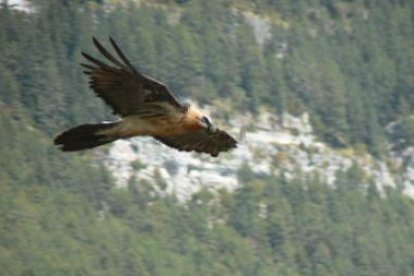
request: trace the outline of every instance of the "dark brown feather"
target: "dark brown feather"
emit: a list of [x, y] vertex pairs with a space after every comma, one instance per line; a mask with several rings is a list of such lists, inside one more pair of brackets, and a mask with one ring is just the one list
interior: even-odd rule
[[181, 151], [193, 151], [201, 153], [207, 153], [216, 158], [220, 152], [224, 152], [237, 147], [237, 141], [227, 133], [217, 128], [214, 132], [208, 132], [203, 130], [199, 131], [189, 134], [173, 136], [163, 137], [158, 136], [154, 138], [166, 145], [172, 147]]
[[117, 53], [118, 55], [122, 60], [132, 71], [137, 72], [133, 65], [130, 62], [125, 56], [118, 46], [115, 42], [113, 38], [111, 37], [109, 37], [109, 39], [113, 47]]
[[112, 128], [118, 125], [120, 123], [116, 121], [115, 122], [91, 124], [86, 124], [75, 127], [65, 131], [56, 136], [54, 140], [54, 144], [58, 146], [60, 150], [65, 151], [78, 151], [92, 148], [112, 142], [118, 138], [103, 135], [98, 133], [101, 131]]
[[97, 48], [105, 57], [116, 65], [122, 68], [125, 68], [125, 65], [124, 65], [111, 55], [100, 43], [94, 36], [93, 39], [94, 44]]
[[[170, 112], [174, 110], [182, 113], [186, 110], [185, 106], [180, 104], [178, 100], [171, 93], [163, 83], [143, 75], [136, 70], [125, 56], [112, 38], [110, 38], [111, 43], [120, 59], [119, 60], [106, 50], [96, 38], [93, 38], [94, 44], [101, 54], [107, 58], [112, 64], [109, 65], [93, 57], [86, 53], [81, 54], [92, 64], [80, 64], [87, 69], [83, 72], [90, 77], [90, 86], [94, 91], [98, 97], [102, 98], [106, 104], [112, 108], [114, 113], [123, 116], [139, 114], [141, 109], [145, 109], [147, 104], [152, 104], [157, 103], [156, 108], [160, 109], [160, 113]], [[172, 109], [165, 108], [170, 105]]]

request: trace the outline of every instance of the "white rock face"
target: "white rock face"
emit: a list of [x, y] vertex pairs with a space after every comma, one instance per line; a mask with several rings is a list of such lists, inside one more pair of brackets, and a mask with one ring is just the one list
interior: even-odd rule
[[23, 11], [28, 13], [32, 13], [35, 12], [35, 8], [33, 6], [29, 1], [25, 0], [8, 0], [8, 4], [12, 6], [12, 8], [18, 10]]
[[405, 169], [406, 167], [405, 173], [401, 176], [403, 177], [404, 185], [403, 193], [410, 197], [414, 198], [414, 147], [410, 147], [406, 149], [405, 149], [400, 156], [400, 158], [401, 162], [405, 163]]
[[256, 40], [260, 47], [263, 47], [267, 40], [268, 41], [271, 37], [271, 20], [267, 17], [255, 14], [253, 12], [247, 11], [242, 12], [248, 23], [252, 26]]
[[[292, 179], [298, 171], [307, 174], [318, 174], [327, 180], [327, 184], [334, 184], [337, 170], [346, 170], [355, 162], [365, 171], [366, 175], [375, 181], [380, 190], [385, 186], [396, 187], [396, 180], [402, 177], [405, 185], [404, 193], [414, 198], [414, 157], [402, 175], [396, 176], [392, 174], [385, 162], [375, 160], [368, 155], [357, 157], [353, 154], [337, 151], [330, 148], [316, 139], [309, 121], [309, 117], [306, 113], [299, 117], [294, 117], [288, 114], [284, 114], [282, 119], [265, 112], [254, 118], [250, 115], [235, 117], [228, 123], [228, 131], [236, 137], [240, 136], [238, 148], [228, 153], [223, 153], [217, 158], [213, 158], [207, 155], [194, 153], [179, 152], [160, 143], [151, 138], [138, 138], [117, 141], [112, 145], [104, 159], [104, 163], [114, 175], [119, 187], [126, 187], [129, 180], [133, 177], [138, 181], [145, 180], [155, 183], [157, 178], [161, 178], [166, 184], [165, 192], [175, 194], [180, 201], [186, 201], [196, 192], [204, 188], [213, 192], [222, 189], [231, 191], [239, 187], [237, 172], [246, 163], [256, 175], [266, 175], [277, 174], [282, 170]], [[405, 158], [414, 156], [414, 148], [405, 152]], [[255, 130], [247, 127], [255, 122]]]

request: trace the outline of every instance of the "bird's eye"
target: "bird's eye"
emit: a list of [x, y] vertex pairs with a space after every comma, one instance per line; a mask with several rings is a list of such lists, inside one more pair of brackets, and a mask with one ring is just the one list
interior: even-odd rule
[[203, 116], [202, 120], [209, 125], [211, 125], [211, 119], [209, 117], [205, 116]]

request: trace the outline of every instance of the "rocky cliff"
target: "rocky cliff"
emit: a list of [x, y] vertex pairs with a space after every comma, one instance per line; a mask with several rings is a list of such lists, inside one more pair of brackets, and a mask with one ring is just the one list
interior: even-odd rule
[[334, 149], [317, 140], [309, 120], [309, 115], [305, 113], [298, 117], [287, 114], [277, 116], [263, 111], [259, 116], [247, 115], [237, 115], [227, 122], [229, 132], [239, 139], [240, 143], [237, 149], [231, 152], [222, 154], [217, 158], [195, 153], [183, 153], [167, 147], [149, 138], [138, 138], [119, 141], [113, 144], [104, 156], [104, 163], [113, 174], [119, 187], [125, 187], [132, 178], [139, 182], [145, 180], [151, 183], [162, 180], [165, 185], [164, 190], [159, 192], [175, 193], [179, 200], [185, 201], [194, 193], [203, 188], [213, 191], [224, 188], [231, 191], [239, 187], [238, 171], [244, 166], [248, 166], [257, 177], [284, 173], [286, 177], [291, 178], [300, 176], [305, 177], [312, 174], [317, 174], [332, 186], [336, 178], [336, 173], [340, 170], [345, 170], [356, 164], [362, 169], [365, 175], [366, 182], [373, 181], [381, 191], [385, 185], [401, 189], [406, 194], [414, 198], [414, 148], [407, 148], [403, 151], [397, 152], [390, 151], [390, 155], [378, 160], [366, 153], [358, 153], [353, 149]]

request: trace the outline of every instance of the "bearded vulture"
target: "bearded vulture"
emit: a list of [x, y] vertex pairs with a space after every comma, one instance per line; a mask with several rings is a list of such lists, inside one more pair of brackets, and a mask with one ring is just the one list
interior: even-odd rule
[[80, 63], [87, 69], [83, 72], [88, 75], [90, 87], [121, 119], [114, 121], [80, 125], [58, 134], [54, 140], [54, 144], [61, 150], [66, 152], [84, 150], [110, 143], [116, 140], [139, 136], [150, 136], [170, 147], [183, 151], [192, 151], [209, 154], [214, 157], [218, 156], [220, 152], [227, 151], [237, 146], [237, 141], [224, 131], [214, 127], [210, 119], [199, 110], [192, 106], [180, 103], [164, 84], [139, 72], [129, 61], [111, 37], [109, 39], [118, 57], [117, 58], [104, 48], [94, 36], [93, 40], [94, 44], [99, 51], [111, 64], [105, 63], [83, 52], [81, 53], [89, 63]]

